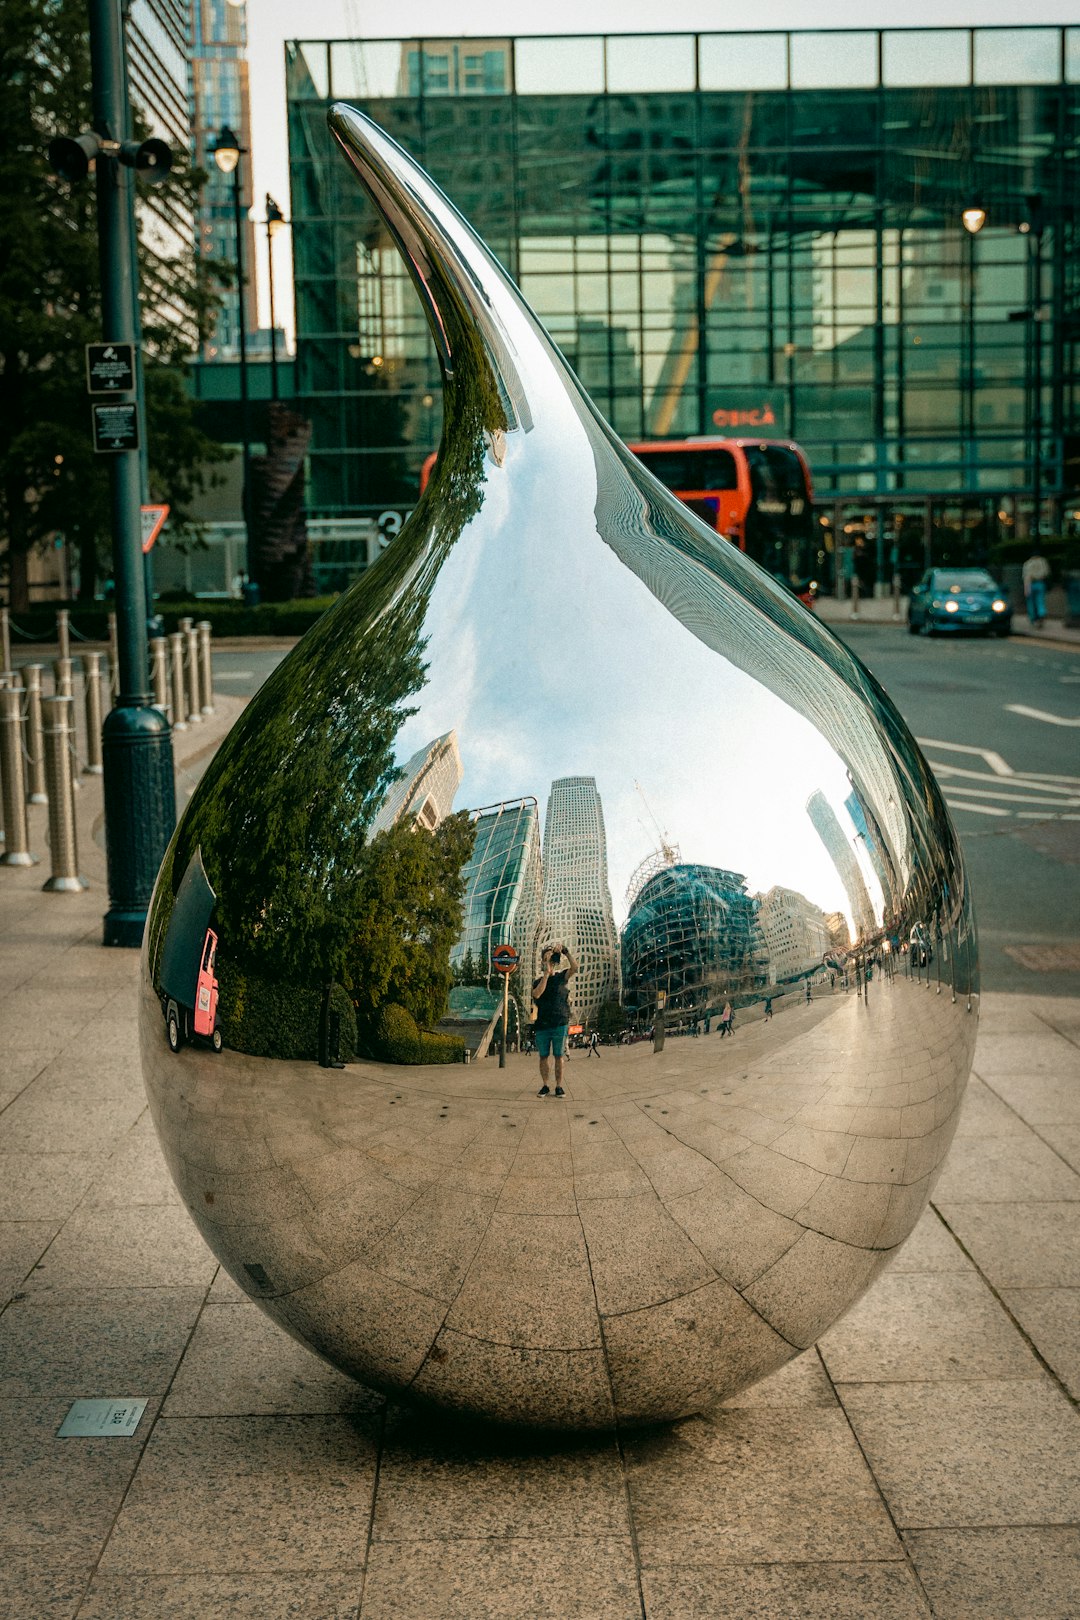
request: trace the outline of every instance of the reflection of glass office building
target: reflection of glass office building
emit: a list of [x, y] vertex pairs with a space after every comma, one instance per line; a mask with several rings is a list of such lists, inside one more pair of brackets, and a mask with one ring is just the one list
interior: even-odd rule
[[[794, 436], [808, 449], [823, 517], [857, 552], [864, 583], [937, 560], [975, 559], [998, 537], [1028, 530], [1034, 482], [1033, 406], [1039, 381], [1045, 426], [1041, 483], [1049, 533], [1064, 495], [1078, 487], [1080, 257], [1073, 195], [1080, 108], [1080, 28], [1037, 27], [464, 40], [306, 42], [290, 48], [288, 76], [298, 330], [298, 386], [315, 426], [310, 497], [318, 516], [360, 515], [412, 506], [423, 457], [438, 444], [440, 392], [433, 347], [398, 255], [325, 135], [325, 109], [333, 97], [359, 104], [420, 159], [504, 260], [616, 429], [628, 438], [742, 430]], [[981, 198], [989, 214], [977, 237], [963, 230], [960, 211]]]
[[543, 844], [543, 903], [545, 942], [565, 942], [579, 963], [579, 970], [571, 985], [571, 1001], [579, 1021], [589, 1022], [604, 1002], [618, 996], [618, 938], [614, 922], [608, 877], [606, 833], [601, 802], [594, 777], [576, 776], [553, 780], [546, 808]]
[[830, 857], [842, 882], [847, 896], [853, 937], [857, 940], [869, 938], [874, 932], [876, 924], [866, 883], [849, 839], [845, 834], [835, 812], [822, 792], [816, 791], [807, 801], [807, 813]]
[[[130, 95], [134, 115], [150, 134], [165, 141], [176, 153], [186, 150], [189, 143], [189, 89], [191, 66], [186, 8], [171, 0], [133, 0], [127, 15], [127, 55]], [[193, 350], [198, 340], [189, 310], [174, 296], [178, 260], [187, 274], [192, 260], [195, 232], [194, 215], [175, 185], [137, 186], [136, 209], [139, 237], [147, 251], [143, 267], [143, 296], [149, 308], [148, 327], [160, 321], [188, 328]]]
[[455, 731], [450, 731], [417, 751], [400, 770], [372, 824], [371, 836], [389, 829], [401, 821], [410, 819], [431, 832], [452, 810], [454, 797], [464, 775]]
[[645, 883], [633, 901], [622, 934], [623, 1002], [631, 1012], [650, 1018], [655, 1009], [657, 990], [665, 990], [672, 1012], [704, 1012], [722, 998], [761, 987], [767, 978], [755, 900], [747, 893], [742, 875], [710, 866], [677, 863], [658, 872]]
[[470, 955], [480, 976], [494, 978], [490, 971], [491, 952], [497, 944], [512, 944], [520, 954], [515, 986], [524, 996], [535, 974], [537, 936], [540, 925], [543, 887], [538, 808], [533, 798], [512, 801], [479, 811], [474, 818], [475, 838], [472, 854], [463, 872], [465, 890], [463, 931], [450, 956], [456, 968]]

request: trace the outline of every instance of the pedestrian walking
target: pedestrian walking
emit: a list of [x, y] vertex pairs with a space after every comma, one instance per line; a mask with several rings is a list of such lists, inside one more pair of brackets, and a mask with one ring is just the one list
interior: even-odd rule
[[590, 1032], [587, 1056], [599, 1058], [600, 1055], [598, 1050], [599, 1042], [598, 1032], [595, 1029]]
[[719, 1023], [719, 1033], [721, 1039], [733, 1033], [733, 1011], [730, 1002], [726, 1002], [722, 1011]]
[[805, 1000], [808, 1005], [812, 1002], [812, 998], [811, 985], [809, 980], [807, 980], [805, 986]]
[[773, 1002], [772, 997], [767, 997], [765, 1001], [764, 1010], [764, 1021], [770, 1021], [773, 1016]]
[[1036, 546], [1023, 565], [1022, 578], [1027, 614], [1033, 628], [1041, 628], [1046, 618], [1046, 591], [1051, 572], [1048, 562]]

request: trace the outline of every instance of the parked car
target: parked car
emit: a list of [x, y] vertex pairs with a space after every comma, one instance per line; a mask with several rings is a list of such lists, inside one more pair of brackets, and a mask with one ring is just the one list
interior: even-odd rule
[[215, 1052], [222, 1050], [223, 1041], [218, 1008], [219, 985], [215, 970], [218, 936], [210, 921], [217, 901], [202, 864], [201, 850], [196, 850], [181, 881], [163, 944], [158, 985], [169, 1050], [176, 1054], [184, 1043], [198, 1039], [208, 1042]]
[[910, 633], [928, 635], [937, 631], [971, 630], [1004, 636], [1011, 632], [1012, 609], [1007, 595], [1001, 586], [986, 570], [979, 568], [931, 568], [911, 591], [908, 610], [908, 628]]

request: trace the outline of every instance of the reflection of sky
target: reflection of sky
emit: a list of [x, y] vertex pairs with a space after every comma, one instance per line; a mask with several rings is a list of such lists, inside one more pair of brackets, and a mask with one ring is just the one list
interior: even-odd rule
[[[596, 537], [596, 476], [592, 454], [578, 431], [565, 434], [558, 448], [559, 479], [553, 484], [543, 438], [559, 432], [549, 409], [530, 435], [510, 434], [504, 469], [488, 466], [483, 509], [442, 567], [426, 621], [429, 681], [395, 745], [399, 763], [443, 731], [456, 730], [464, 773], [455, 806], [472, 807], [532, 794], [544, 812], [550, 781], [564, 775], [594, 775], [602, 801], [608, 840], [609, 875], [616, 921], [624, 920], [627, 880], [660, 840], [634, 783], [639, 783], [655, 819], [686, 860], [744, 872], [751, 893], [781, 884], [801, 892], [825, 910], [848, 910], [847, 894], [804, 808], [812, 791], [823, 790], [847, 830], [851, 826], [842, 802], [851, 791], [843, 763], [810, 724], [764, 687], [699, 642]], [[874, 896], [879, 888], [871, 870], [867, 881]]]

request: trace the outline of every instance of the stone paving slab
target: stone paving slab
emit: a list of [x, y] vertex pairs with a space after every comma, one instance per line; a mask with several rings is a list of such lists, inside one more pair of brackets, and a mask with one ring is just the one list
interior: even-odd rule
[[[892, 1266], [820, 1343], [738, 1398], [678, 1425], [610, 1437], [540, 1439], [408, 1413], [353, 1384], [277, 1330], [216, 1266], [176, 1198], [145, 1111], [135, 1043], [135, 953], [99, 947], [105, 898], [99, 784], [88, 783], [78, 806], [86, 894], [42, 895], [43, 869], [0, 871], [0, 1617], [22, 1620], [285, 1620], [535, 1620], [749, 1620], [749, 1616], [824, 1620], [1078, 1620], [1080, 1592], [1080, 999], [988, 995], [960, 1132], [927, 1214]], [[55, 1432], [74, 1398], [140, 1396], [150, 1404], [130, 1439], [60, 1440]], [[558, 1218], [559, 1165], [541, 1154], [499, 1219]], [[629, 1174], [618, 1142], [596, 1155], [594, 1221], [600, 1244], [611, 1178]], [[241, 707], [230, 699], [179, 748], [205, 753]], [[799, 1146], [805, 1174], [829, 1147], [825, 1120]], [[429, 1244], [428, 1267], [455, 1263]]]

